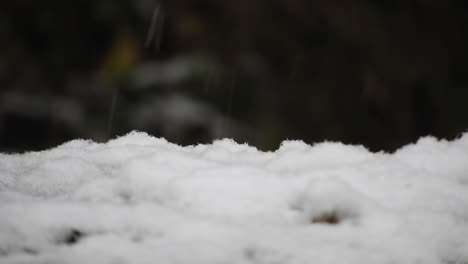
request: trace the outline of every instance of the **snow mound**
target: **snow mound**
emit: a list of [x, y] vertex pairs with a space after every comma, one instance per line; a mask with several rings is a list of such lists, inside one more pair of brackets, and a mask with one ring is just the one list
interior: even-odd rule
[[261, 152], [255, 148], [226, 139], [207, 145], [181, 147], [139, 132], [134, 132], [104, 144], [76, 139], [48, 151], [11, 155], [0, 154], [0, 263], [246, 263], [417, 263], [468, 264], [468, 134], [451, 142], [437, 140], [431, 137], [424, 138], [393, 153], [371, 153], [362, 147], [326, 142], [311, 146], [299, 141], [285, 141], [276, 152]]

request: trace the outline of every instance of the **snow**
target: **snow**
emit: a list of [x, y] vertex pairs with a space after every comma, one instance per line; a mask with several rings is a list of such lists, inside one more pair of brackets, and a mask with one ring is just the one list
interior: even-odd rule
[[468, 264], [468, 133], [451, 142], [426, 137], [391, 154], [369, 152], [364, 147], [325, 142], [311, 146], [299, 141], [285, 141], [276, 152], [262, 152], [253, 147], [226, 139], [216, 141], [212, 144], [182, 147], [140, 132], [134, 132], [103, 144], [78, 139], [46, 151], [12, 155], [0, 154], [0, 263], [237, 263], [242, 264], [259, 263], [423, 263]]

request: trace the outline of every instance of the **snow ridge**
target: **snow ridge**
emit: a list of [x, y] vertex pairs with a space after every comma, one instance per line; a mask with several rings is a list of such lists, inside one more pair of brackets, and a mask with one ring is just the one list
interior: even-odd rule
[[182, 147], [141, 132], [134, 132], [103, 144], [82, 140], [75, 140], [46, 151], [12, 155], [0, 154], [0, 263], [352, 263], [423, 263], [468, 264], [468, 133], [453, 141], [447, 141], [426, 137], [393, 153], [372, 153], [361, 146], [351, 146], [333, 142], [323, 142], [311, 146], [299, 141], [284, 141], [276, 152], [262, 152], [253, 147], [226, 139], [218, 140], [209, 145]]

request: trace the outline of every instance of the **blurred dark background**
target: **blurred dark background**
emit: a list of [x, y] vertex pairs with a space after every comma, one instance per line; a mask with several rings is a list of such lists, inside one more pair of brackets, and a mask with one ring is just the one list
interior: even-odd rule
[[364, 145], [374, 151], [383, 150], [391, 151], [424, 135], [431, 135], [451, 139], [463, 133], [468, 128], [468, 55], [467, 0], [362, 0], [348, 1], [326, 0], [112, 0], [53, 1], [17, 0], [0, 2], [0, 152], [17, 152], [46, 149], [74, 138], [81, 138], [105, 141], [133, 130], [140, 130], [182, 145], [211, 142], [215, 138], [230, 137], [265, 150], [275, 149], [283, 139], [300, 139], [310, 143], [327, 140]]

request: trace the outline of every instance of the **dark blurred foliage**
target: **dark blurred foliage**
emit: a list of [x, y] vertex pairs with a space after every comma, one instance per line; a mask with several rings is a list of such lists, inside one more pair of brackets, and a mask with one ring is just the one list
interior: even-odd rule
[[103, 141], [136, 129], [182, 144], [208, 143], [215, 138], [228, 137], [266, 149], [275, 149], [283, 139], [300, 139], [310, 143], [327, 140], [364, 145], [373, 150], [393, 150], [424, 135], [453, 138], [465, 131], [468, 126], [467, 54], [466, 47], [468, 43], [467, 2], [459, 0], [362, 0], [348, 1], [326, 0], [167, 0], [123, 0], [53, 1], [16, 0], [0, 2], [0, 151], [5, 152], [45, 149], [74, 138], [86, 138]]

